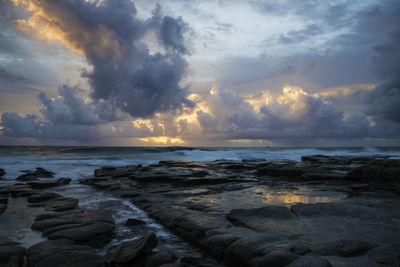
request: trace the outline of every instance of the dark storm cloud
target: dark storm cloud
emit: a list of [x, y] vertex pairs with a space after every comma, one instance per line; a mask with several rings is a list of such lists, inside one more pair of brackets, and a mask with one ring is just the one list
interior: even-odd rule
[[81, 90], [77, 87], [72, 87], [68, 85], [64, 85], [59, 88], [59, 97], [53, 99], [49, 99], [46, 94], [42, 93], [39, 94], [39, 99], [44, 107], [41, 111], [45, 118], [45, 119], [54, 124], [91, 125], [105, 123], [111, 121], [126, 120], [126, 115], [125, 117], [119, 114], [115, 107], [104, 101], [89, 102], [85, 102], [83, 96], [79, 94]]
[[[382, 123], [386, 121], [389, 123], [396, 123], [399, 127], [400, 120], [400, 19], [399, 15], [400, 9], [399, 4], [393, 6], [376, 8], [364, 14], [365, 18], [365, 23], [372, 26], [380, 40], [374, 47], [371, 62], [376, 75], [382, 82], [375, 89], [371, 91], [368, 97], [368, 102], [367, 113], [375, 118], [378, 123]], [[400, 135], [399, 128], [397, 134]]]
[[[3, 113], [1, 123], [3, 135], [17, 137], [49, 138], [78, 140], [114, 137], [147, 137], [163, 135], [163, 129], [156, 123], [151, 129], [144, 124], [134, 126], [127, 116], [145, 118], [153, 116], [157, 112], [165, 112], [173, 110], [179, 110], [184, 107], [193, 107], [194, 103], [187, 99], [188, 88], [180, 86], [180, 81], [186, 74], [188, 66], [182, 55], [189, 53], [183, 36], [189, 28], [181, 18], [174, 18], [162, 15], [160, 6], [156, 7], [151, 18], [144, 20], [138, 19], [135, 4], [129, 0], [83, 1], [62, 0], [58, 1], [33, 1], [35, 9], [31, 15], [35, 16], [35, 10], [43, 13], [37, 18], [45, 25], [49, 26], [67, 47], [84, 55], [92, 69], [82, 71], [82, 76], [86, 77], [91, 85], [92, 91], [88, 98], [77, 86], [64, 85], [59, 87], [58, 97], [50, 98], [44, 93], [39, 94], [39, 99], [43, 107], [41, 111], [43, 119], [35, 115], [20, 115], [16, 113]], [[150, 32], [154, 32], [160, 47], [160, 52], [150, 51], [143, 37]], [[12, 39], [5, 35], [10, 44], [6, 51], [9, 56], [12, 48]], [[7, 75], [8, 80], [20, 77]], [[3, 78], [10, 72], [0, 72]]]
[[58, 139], [82, 141], [94, 140], [98, 139], [100, 141], [109, 138], [130, 138], [158, 136], [162, 134], [161, 129], [156, 127], [153, 130], [144, 125], [134, 126], [129, 122], [116, 122], [109, 125], [104, 124], [88, 125], [87, 124], [73, 125], [66, 123], [54, 124], [48, 121], [40, 120], [36, 115], [29, 115], [21, 116], [17, 113], [11, 112], [9, 113], [3, 113], [1, 117], [2, 122], [0, 124], [3, 128], [1, 131], [4, 136], [13, 137], [29, 137], [39, 139]]
[[165, 16], [162, 21], [161, 27], [159, 32], [159, 36], [160, 40], [164, 46], [173, 50], [179, 53], [187, 53], [187, 49], [184, 43], [184, 39], [183, 35], [186, 30], [187, 26], [180, 17], [176, 19], [168, 16]]
[[14, 112], [4, 113], [2, 114], [0, 126], [3, 126], [2, 132], [5, 136], [22, 137], [36, 137], [40, 134], [40, 130], [41, 126], [39, 125], [43, 122], [38, 122], [38, 117], [35, 115], [27, 115], [24, 117], [22, 117], [18, 114]]
[[[274, 100], [267, 105], [263, 105], [258, 112], [254, 111], [252, 106], [242, 98], [227, 92], [219, 93], [210, 97], [211, 111], [213, 115], [203, 112], [198, 112], [199, 121], [204, 133], [220, 135], [232, 139], [269, 139], [318, 138], [358, 138], [373, 137], [391, 135], [391, 133], [377, 132], [371, 125], [365, 116], [359, 115], [352, 115], [346, 118], [343, 113], [322, 97], [317, 95], [310, 95], [298, 89], [294, 89], [283, 94], [286, 100], [280, 101]], [[296, 95], [295, 99], [290, 97]]]
[[[83, 76], [88, 78], [93, 90], [91, 96], [96, 100], [106, 100], [133, 117], [150, 117], [156, 112], [164, 112], [181, 108], [185, 106], [193, 106], [192, 102], [186, 98], [189, 88], [180, 87], [179, 82], [186, 75], [187, 65], [181, 54], [186, 53], [187, 49], [183, 41], [183, 35], [186, 26], [180, 18], [165, 17], [159, 18], [161, 12], [154, 12], [156, 18], [145, 21], [136, 18], [137, 11], [134, 3], [129, 0], [83, 1], [62, 0], [58, 1], [43, 0], [34, 2], [37, 9], [42, 11], [49, 16], [43, 18], [44, 22], [63, 32], [63, 41], [69, 46], [82, 52], [93, 69], [84, 72]], [[166, 54], [150, 53], [149, 49], [142, 39], [147, 32], [153, 30], [157, 31], [159, 36], [159, 43], [167, 49]]]
[[15, 74], [11, 73], [6, 70], [2, 69], [0, 69], [0, 81], [12, 82], [16, 82], [27, 81], [27, 79], [20, 74]]

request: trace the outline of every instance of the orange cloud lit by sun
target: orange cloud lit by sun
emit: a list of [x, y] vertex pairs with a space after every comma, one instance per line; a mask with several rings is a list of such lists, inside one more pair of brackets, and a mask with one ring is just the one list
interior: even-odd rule
[[119, 60], [122, 58], [122, 49], [118, 41], [113, 38], [112, 31], [105, 26], [101, 24], [89, 29], [84, 24], [76, 15], [67, 10], [59, 11], [55, 8], [51, 9], [45, 4], [40, 1], [24, 0], [11, 0], [15, 6], [20, 7], [29, 12], [29, 17], [26, 19], [19, 19], [14, 21], [15, 26], [19, 29], [29, 34], [42, 41], [59, 43], [66, 47], [77, 54], [84, 55], [85, 49], [90, 48], [92, 53], [94, 53], [101, 58], [111, 54], [114, 61], [114, 67], [117, 68]]
[[145, 143], [147, 143], [159, 145], [180, 145], [185, 144], [185, 141], [178, 137], [159, 136], [157, 137], [153, 137], [139, 138], [139, 140]]

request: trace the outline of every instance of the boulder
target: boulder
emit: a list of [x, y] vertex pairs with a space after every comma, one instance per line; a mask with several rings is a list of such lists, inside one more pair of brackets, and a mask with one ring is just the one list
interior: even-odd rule
[[266, 206], [261, 208], [249, 209], [234, 209], [227, 214], [226, 218], [231, 221], [233, 225], [244, 227], [258, 231], [264, 231], [278, 233], [283, 233], [289, 235], [296, 236], [302, 232], [301, 225], [301, 221], [297, 220], [295, 214], [285, 207], [279, 206]]
[[138, 219], [132, 218], [130, 218], [125, 222], [125, 226], [130, 226], [128, 227], [143, 225], [147, 224], [143, 221]]
[[189, 257], [184, 257], [180, 260], [180, 263], [179, 267], [222, 267], [223, 265], [218, 264], [215, 260], [207, 258]]
[[46, 211], [61, 211], [73, 209], [77, 207], [79, 202], [77, 199], [71, 198], [66, 198], [62, 197], [64, 198], [55, 198], [48, 201], [37, 203], [36, 206], [42, 206], [44, 207]]
[[32, 181], [36, 179], [34, 178], [53, 178], [54, 176], [54, 172], [49, 171], [44, 169], [44, 168], [39, 167], [33, 172], [28, 170], [24, 170], [25, 174], [21, 175], [16, 179], [19, 181]]
[[324, 256], [333, 256], [348, 257], [362, 254], [372, 247], [369, 243], [361, 240], [333, 240], [335, 241], [320, 242], [311, 244], [312, 252], [314, 254]]
[[134, 262], [143, 256], [150, 253], [152, 249], [156, 247], [158, 243], [157, 238], [154, 233], [151, 233], [141, 238], [123, 243], [115, 255], [114, 259], [115, 263], [120, 264], [126, 264]]
[[366, 252], [366, 256], [368, 257], [377, 263], [392, 266], [399, 266], [400, 264], [400, 242], [396, 241], [398, 242], [393, 242], [385, 244], [375, 247], [371, 249]]
[[175, 262], [177, 260], [177, 256], [171, 252], [167, 250], [159, 250], [161, 251], [152, 252], [143, 257], [139, 260], [130, 266], [145, 267], [153, 267], [164, 266], [164, 264], [167, 264]]
[[393, 167], [389, 168], [386, 168], [383, 172], [382, 177], [383, 181], [388, 182], [395, 182], [399, 183], [400, 181], [400, 167]]
[[54, 172], [49, 171], [44, 169], [45, 168], [38, 167], [37, 169], [36, 167], [36, 171], [32, 174], [36, 177], [43, 178], [53, 178], [54, 176]]
[[86, 267], [100, 267], [105, 266], [104, 260], [92, 247], [73, 244], [73, 242], [69, 240], [49, 240], [33, 245], [28, 251], [28, 266], [37, 267], [62, 266], [71, 267], [77, 266]]
[[85, 225], [77, 224], [72, 224], [57, 228], [58, 231], [55, 231], [47, 235], [48, 240], [61, 239], [66, 239], [71, 240], [78, 244], [82, 244], [90, 246], [96, 248], [102, 247], [105, 245], [113, 238], [115, 229], [115, 225], [107, 222], [96, 221], [90, 224]]
[[263, 175], [278, 177], [283, 177], [300, 178], [304, 173], [304, 172], [301, 168], [293, 166], [280, 164], [274, 164], [272, 163], [264, 167], [258, 167], [257, 170], [257, 174], [260, 176], [265, 176]]
[[6, 173], [6, 171], [4, 169], [0, 168], [0, 177], [4, 176]]
[[228, 266], [253, 266], [253, 260], [258, 257], [261, 257], [267, 254], [268, 251], [272, 251], [275, 245], [283, 242], [287, 240], [287, 238], [283, 236], [274, 234], [266, 233], [253, 233], [242, 237], [233, 243], [226, 249], [225, 254], [225, 261]]
[[63, 196], [59, 194], [51, 192], [39, 192], [27, 198], [28, 203], [39, 203], [44, 202], [57, 198], [63, 198]]
[[4, 210], [5, 211], [7, 207], [7, 203], [0, 203], [0, 216], [3, 212], [4, 214]]
[[286, 266], [291, 267], [331, 267], [332, 265], [326, 260], [314, 255], [305, 255], [296, 259], [288, 265]]
[[261, 257], [256, 258], [252, 260], [252, 264], [255, 266], [260, 266], [279, 267], [283, 266], [282, 267], [287, 265], [297, 258], [299, 255], [293, 253], [287, 249], [283, 248], [276, 248], [271, 251], [265, 255]]
[[40, 179], [30, 174], [25, 174], [18, 176], [16, 179], [17, 181], [22, 182], [36, 181], [40, 181], [38, 180]]
[[293, 212], [291, 212], [288, 208], [280, 206], [265, 206], [265, 207], [250, 209], [232, 209], [226, 217], [230, 220], [234, 220], [247, 218], [253, 216], [262, 217], [262, 218], [285, 219], [289, 219], [294, 218], [296, 217]]
[[37, 181], [39, 180], [28, 182], [28, 184], [34, 189], [44, 189], [59, 186], [70, 184], [71, 180], [70, 178], [61, 178], [55, 181]]
[[0, 195], [0, 214], [1, 214], [6, 210], [8, 201], [9, 193], [7, 192], [1, 192]]
[[25, 248], [19, 245], [19, 244], [4, 237], [0, 237], [0, 266], [19, 267], [25, 266], [24, 265], [25, 259], [25, 252], [26, 252]]

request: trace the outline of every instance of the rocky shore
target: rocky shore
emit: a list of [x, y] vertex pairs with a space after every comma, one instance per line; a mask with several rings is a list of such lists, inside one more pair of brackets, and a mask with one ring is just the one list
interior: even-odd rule
[[[143, 233], [143, 237], [124, 242], [104, 255], [100, 255], [97, 250], [107, 245], [114, 238], [115, 226], [114, 215], [101, 210], [90, 210], [79, 207], [79, 201], [51, 191], [52, 187], [69, 186], [70, 179], [42, 180], [52, 177], [53, 173], [42, 168], [22, 174], [13, 185], [2, 187], [0, 191], [0, 214], [6, 211], [9, 198], [25, 198], [27, 207], [39, 207], [44, 210], [34, 218], [31, 228], [42, 233], [47, 240], [36, 244], [27, 249], [5, 236], [0, 239], [0, 266], [222, 266], [400, 266], [400, 160], [393, 160], [386, 157], [332, 157], [317, 155], [304, 157], [300, 162], [285, 160], [273, 161], [261, 159], [249, 159], [240, 161], [220, 160], [209, 162], [175, 161], [161, 161], [157, 164], [147, 166], [135, 165], [121, 167], [105, 166], [95, 170], [94, 176], [81, 179], [80, 183], [105, 192], [116, 197], [128, 199], [136, 206], [188, 243], [201, 250], [203, 257], [180, 257], [173, 251], [160, 247], [160, 238], [153, 233]], [[130, 227], [141, 227], [144, 222], [132, 217], [126, 224]]]

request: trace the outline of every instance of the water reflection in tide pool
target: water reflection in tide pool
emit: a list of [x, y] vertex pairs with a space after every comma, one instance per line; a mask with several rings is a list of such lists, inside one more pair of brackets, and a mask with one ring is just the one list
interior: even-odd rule
[[290, 206], [299, 203], [311, 204], [311, 203], [334, 202], [345, 199], [348, 196], [344, 193], [332, 190], [324, 191], [318, 189], [305, 186], [299, 186], [295, 188], [291, 187], [283, 187], [277, 188], [266, 186], [259, 186], [255, 187], [251, 187], [240, 190], [221, 192], [223, 193], [213, 193], [187, 197], [186, 200], [195, 206], [206, 207], [210, 210], [226, 213], [232, 209], [241, 208], [257, 208], [267, 205]]
[[260, 195], [263, 199], [263, 203], [268, 204], [281, 205], [283, 204], [288, 205], [292, 205], [298, 203], [310, 204], [311, 203], [318, 203], [333, 202], [338, 201], [343, 199], [347, 196], [343, 193], [332, 191], [316, 191], [309, 188], [301, 188], [294, 190], [272, 190], [268, 188], [257, 188], [253, 190], [255, 194]]
[[22, 247], [28, 248], [37, 243], [48, 239], [43, 237], [41, 232], [35, 231], [30, 228], [34, 220], [35, 216], [43, 213], [44, 209], [40, 207], [28, 207], [27, 202], [25, 198], [15, 198], [9, 197], [7, 208], [4, 213], [0, 215], [0, 236], [5, 237], [20, 243]]

